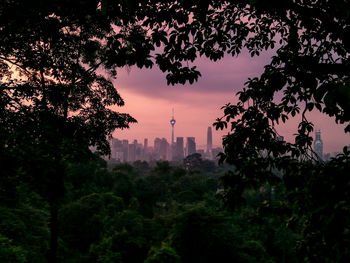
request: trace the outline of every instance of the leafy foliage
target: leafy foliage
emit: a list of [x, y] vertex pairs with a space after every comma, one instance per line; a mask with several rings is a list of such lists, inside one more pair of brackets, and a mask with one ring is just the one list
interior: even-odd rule
[[145, 261], [145, 263], [163, 263], [167, 262], [172, 263], [178, 263], [180, 262], [180, 258], [177, 254], [176, 251], [167, 244], [163, 242], [162, 243], [160, 248], [151, 248], [149, 255]]
[[0, 259], [4, 262], [14, 262], [22, 263], [26, 262], [25, 256], [25, 252], [21, 247], [15, 246], [12, 243], [9, 239], [1, 235], [0, 236]]
[[[157, 260], [165, 255], [184, 262], [206, 262], [219, 259], [243, 262], [293, 262], [297, 260], [307, 262], [346, 262], [349, 258], [349, 176], [349, 152], [344, 148], [344, 154], [326, 164], [311, 161], [314, 157], [311, 150], [313, 125], [307, 118], [307, 113], [316, 110], [334, 118], [337, 123], [346, 124], [345, 131], [350, 132], [349, 53], [349, 14], [348, 1], [309, 0], [265, 1], [120, 1], [22, 1], [7, 0], [0, 3], [0, 162], [3, 172], [0, 178], [1, 214], [0, 255], [15, 262], [40, 262], [46, 242], [34, 247], [28, 244], [39, 235], [44, 240], [49, 225], [51, 234], [50, 262], [56, 262], [57, 238], [60, 234], [61, 262], [68, 255], [75, 262], [104, 261], [143, 262], [150, 248], [148, 260]], [[219, 129], [229, 128], [230, 132], [223, 140], [224, 150], [220, 160], [234, 166], [222, 179], [222, 188], [218, 191], [234, 212], [218, 212], [219, 202], [213, 198], [217, 189], [217, 175], [214, 167], [195, 156], [187, 159], [184, 168], [173, 168], [167, 163], [158, 163], [156, 168], [120, 166], [110, 173], [101, 164], [91, 163], [85, 166], [77, 163], [95, 159], [88, 148], [94, 145], [99, 153], [109, 154], [107, 138], [116, 128], [127, 128], [134, 120], [130, 115], [117, 112], [115, 106], [122, 106], [124, 102], [114, 87], [110, 78], [116, 77], [118, 66], [152, 67], [155, 62], [167, 76], [168, 84], [195, 82], [201, 74], [192, 63], [199, 56], [205, 56], [214, 61], [223, 58], [224, 54], [237, 55], [245, 48], [253, 57], [267, 50], [274, 50], [274, 55], [261, 76], [247, 81], [245, 89], [237, 93], [238, 103], [223, 106], [224, 115], [213, 124]], [[297, 115], [302, 115], [293, 144], [281, 141], [274, 127]], [[58, 232], [57, 218], [66, 222]], [[212, 172], [203, 177], [205, 164]], [[41, 214], [40, 220], [36, 221], [29, 214]], [[36, 226], [32, 232], [26, 232], [28, 225]], [[143, 169], [143, 178], [137, 175], [138, 169]], [[92, 181], [82, 181], [86, 174]], [[276, 100], [277, 94], [282, 94], [281, 100]], [[188, 239], [197, 242], [188, 244]]]

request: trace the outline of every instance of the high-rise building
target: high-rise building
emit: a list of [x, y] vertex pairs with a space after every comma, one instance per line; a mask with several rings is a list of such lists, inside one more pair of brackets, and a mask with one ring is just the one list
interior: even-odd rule
[[111, 158], [116, 160], [123, 161], [123, 150], [122, 141], [115, 138], [112, 138], [111, 141]]
[[123, 161], [126, 162], [128, 161], [129, 145], [128, 140], [122, 140], [122, 145], [123, 157]]
[[212, 131], [211, 127], [208, 127], [207, 132], [207, 152], [208, 154], [211, 153], [212, 149]]
[[149, 161], [148, 154], [149, 150], [148, 152], [148, 140], [146, 137], [144, 140], [144, 143], [142, 151], [142, 160], [145, 161]]
[[174, 154], [173, 152], [172, 159], [175, 161], [181, 161], [184, 157], [184, 142], [183, 137], [177, 137], [176, 142], [174, 149]]
[[134, 140], [135, 150], [135, 161], [140, 160], [144, 159], [143, 158], [143, 147], [142, 143], [138, 143], [137, 140]]
[[134, 162], [136, 159], [136, 144], [132, 143], [134, 144], [129, 144], [128, 147], [129, 145], [128, 150], [128, 162]]
[[170, 146], [171, 144], [172, 146], [175, 142], [174, 137], [174, 126], [176, 122], [176, 120], [174, 118], [174, 108], [172, 111], [172, 119], [171, 117], [170, 123], [172, 127], [172, 133]]
[[148, 146], [148, 140], [146, 137], [144, 140], [144, 151], [147, 152]]
[[160, 148], [159, 153], [160, 159], [165, 160], [169, 159], [167, 158], [168, 148], [169, 145], [166, 139], [164, 138], [162, 138], [160, 142]]
[[196, 148], [195, 137], [187, 137], [186, 152], [187, 152], [186, 156], [196, 153]]
[[160, 159], [161, 142], [162, 141], [161, 139], [157, 137], [156, 139], [155, 137], [154, 143], [153, 154], [153, 158], [157, 160]]
[[314, 147], [314, 151], [319, 159], [322, 160], [323, 160], [323, 143], [321, 139], [321, 132], [320, 130], [316, 130], [315, 135]]
[[160, 151], [161, 139], [157, 137], [156, 139], [155, 137], [154, 144], [154, 152], [155, 152], [159, 153]]

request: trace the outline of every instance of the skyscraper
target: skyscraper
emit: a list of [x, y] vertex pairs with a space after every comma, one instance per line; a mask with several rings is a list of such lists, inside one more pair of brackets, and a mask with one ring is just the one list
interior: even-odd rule
[[177, 137], [175, 147], [175, 152], [174, 152], [172, 157], [174, 161], [181, 161], [184, 157], [184, 142], [183, 137]]
[[136, 144], [134, 143], [130, 144], [128, 146], [128, 162], [135, 162], [136, 158]]
[[111, 142], [111, 158], [117, 160], [123, 160], [123, 148], [122, 141], [112, 137]]
[[192, 154], [196, 153], [196, 148], [195, 137], [187, 137], [187, 143], [186, 148], [187, 152], [187, 156]]
[[321, 132], [320, 130], [316, 130], [315, 134], [314, 149], [315, 152], [317, 156], [320, 160], [323, 160], [323, 143], [321, 139]]
[[145, 161], [149, 161], [148, 156], [149, 156], [148, 153], [148, 139], [146, 138], [145, 137], [144, 142], [142, 150], [142, 160]]
[[122, 145], [123, 157], [123, 161], [126, 162], [128, 161], [129, 145], [128, 140], [122, 140]]
[[148, 140], [146, 137], [144, 140], [144, 151], [147, 152], [148, 146]]
[[212, 149], [212, 131], [211, 127], [208, 127], [207, 132], [207, 153], [211, 153]]
[[170, 146], [171, 144], [172, 146], [175, 142], [174, 137], [174, 126], [176, 122], [176, 120], [174, 118], [174, 108], [172, 111], [172, 117], [170, 121], [170, 123], [172, 127], [172, 134]]
[[160, 159], [160, 155], [161, 143], [161, 139], [157, 137], [156, 139], [155, 137], [154, 143], [154, 147], [153, 152], [155, 159]]
[[160, 155], [160, 159], [165, 160], [167, 160], [168, 147], [169, 145], [166, 139], [164, 138], [162, 138], [160, 144], [160, 149], [159, 153]]

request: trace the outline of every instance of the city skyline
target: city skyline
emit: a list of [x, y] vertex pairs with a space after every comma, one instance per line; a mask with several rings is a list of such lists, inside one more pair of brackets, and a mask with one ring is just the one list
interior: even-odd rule
[[[118, 112], [125, 112], [131, 114], [139, 123], [129, 125], [131, 129], [117, 130], [112, 135], [124, 139], [136, 139], [141, 141], [145, 138], [152, 140], [157, 137], [165, 137], [169, 142], [171, 137], [171, 126], [169, 122], [172, 116], [172, 109], [175, 109], [175, 136], [189, 136], [196, 137], [197, 145], [206, 146], [206, 127], [212, 127], [213, 139], [213, 146], [222, 146], [222, 136], [228, 133], [228, 129], [221, 131], [216, 131], [212, 125], [218, 117], [223, 115], [221, 107], [230, 102], [234, 103], [237, 99], [235, 93], [243, 88], [247, 79], [259, 76], [263, 70], [263, 66], [269, 62], [273, 52], [263, 52], [261, 56], [252, 58], [245, 52], [234, 58], [228, 56], [218, 62], [214, 62], [201, 58], [195, 63], [202, 74], [198, 81], [193, 84], [167, 86], [166, 75], [156, 68], [151, 69], [119, 69], [118, 78], [113, 82], [125, 102], [125, 107], [115, 108]], [[322, 130], [322, 136], [324, 144], [324, 152], [340, 152], [344, 146], [350, 144], [350, 134], [344, 134], [344, 125], [339, 125], [331, 118], [321, 113], [314, 111], [307, 114], [308, 119], [314, 123], [314, 130]], [[301, 116], [297, 115], [289, 120], [285, 124], [281, 124], [276, 127], [280, 135], [284, 137], [286, 141], [293, 142]]]
[[[178, 122], [176, 118], [176, 125], [174, 126], [179, 126], [181, 134], [178, 135], [175, 128], [174, 134], [175, 142], [177, 137], [181, 137], [185, 138], [190, 137], [196, 137], [196, 145], [198, 149], [207, 150], [208, 140], [207, 142], [208, 129], [211, 128], [212, 136], [212, 147], [215, 148], [222, 147], [221, 141], [222, 137], [228, 132], [228, 129], [222, 131], [220, 130], [216, 130], [215, 127], [204, 127], [202, 133], [198, 136], [194, 136], [191, 133], [186, 135], [183, 131], [193, 130], [192, 127], [188, 128], [184, 127], [184, 125], [181, 125], [181, 120]], [[162, 134], [161, 132], [155, 133], [151, 136], [146, 137], [141, 134], [137, 133], [133, 133], [132, 130], [137, 130], [138, 123], [134, 124], [130, 129], [126, 129], [121, 132], [121, 130], [117, 130], [112, 136], [117, 137], [123, 140], [127, 140], [131, 141], [136, 140], [139, 142], [141, 142], [147, 139], [150, 146], [154, 147], [153, 143], [156, 138], [165, 138], [168, 142], [172, 141], [173, 132], [171, 124], [169, 126], [169, 119], [171, 120], [175, 116], [171, 115], [168, 119], [168, 123], [164, 124], [163, 131], [166, 133]], [[332, 134], [328, 134], [328, 136], [323, 132], [321, 137], [326, 138], [326, 140], [323, 139], [323, 149], [324, 153], [331, 153], [341, 152], [343, 147], [350, 144], [350, 140], [344, 142], [344, 146], [340, 144], [339, 148], [333, 147], [327, 143], [327, 137], [329, 138], [329, 136], [333, 137]], [[284, 134], [280, 132], [280, 135], [287, 141], [291, 141], [292, 136]], [[341, 133], [341, 127], [337, 127], [337, 134]], [[318, 128], [315, 128], [313, 133], [322, 129]], [[312, 136], [315, 143], [315, 136]], [[316, 117], [316, 123], [319, 123], [317, 119]], [[133, 134], [139, 134], [137, 135], [133, 137]], [[318, 125], [319, 128], [324, 126]], [[135, 129], [132, 129], [134, 125]], [[284, 130], [280, 128], [279, 130]]]
[[[149, 146], [154, 147], [154, 140], [157, 138], [164, 138], [170, 143], [172, 140], [172, 128], [169, 124], [168, 130], [169, 128], [168, 134], [162, 134], [151, 136], [145, 137], [147, 136], [142, 136], [142, 134], [138, 136], [132, 137], [132, 132], [129, 131], [132, 129], [126, 129], [121, 132], [121, 130], [117, 130], [117, 131], [113, 133], [113, 138], [119, 138], [117, 139], [132, 141], [136, 140], [139, 142], [143, 142], [141, 141], [147, 140]], [[214, 137], [218, 142], [218, 137], [219, 137], [220, 141], [223, 133], [222, 131], [216, 131], [214, 127], [205, 127], [203, 132], [203, 136], [200, 135], [199, 137], [204, 137], [200, 140], [199, 141], [197, 136], [193, 136], [191, 133], [187, 134], [182, 133], [179, 136], [176, 132], [176, 126], [175, 124], [174, 134], [175, 144], [176, 142], [176, 138], [178, 137], [189, 138], [196, 138], [196, 142], [197, 148], [203, 149], [203, 150], [207, 151], [207, 138], [208, 128], [211, 128], [212, 134], [212, 141], [214, 141]], [[222, 147], [221, 141], [219, 142], [221, 143], [212, 143], [211, 147], [213, 148]], [[213, 135], [217, 135], [216, 137]]]
[[[173, 127], [175, 123], [171, 121], [172, 129], [172, 136], [170, 142], [170, 144], [166, 138], [155, 137], [153, 146], [150, 145], [148, 138], [143, 139], [143, 144], [136, 139], [132, 140], [121, 139], [113, 137], [109, 139], [111, 149], [111, 153], [108, 158], [122, 162], [148, 161], [163, 160], [181, 162], [188, 156], [193, 154], [198, 153], [205, 159], [214, 160], [219, 152], [223, 152], [221, 147], [213, 147], [212, 140], [211, 127], [208, 127], [207, 132], [207, 145], [204, 147], [196, 147], [196, 137], [177, 137], [174, 141], [174, 133]], [[174, 115], [171, 119], [174, 120]]]
[[[207, 127], [207, 144], [197, 147], [195, 137], [177, 137], [174, 141], [174, 130], [172, 129], [172, 136], [170, 142], [164, 137], [155, 137], [153, 147], [149, 142], [148, 138], [144, 138], [143, 144], [136, 139], [129, 140], [112, 137], [109, 141], [111, 148], [111, 154], [109, 158], [123, 162], [146, 161], [150, 161], [163, 160], [181, 162], [186, 157], [195, 153], [201, 154], [202, 158], [212, 160], [216, 159], [218, 153], [223, 151], [222, 147], [217, 147], [212, 145], [212, 138], [211, 127]], [[329, 161], [331, 157], [334, 157], [341, 152], [323, 152], [323, 142], [321, 136], [321, 130], [315, 130], [313, 138], [314, 139], [313, 148], [316, 158], [325, 161]], [[276, 140], [284, 140], [284, 136], [278, 136]], [[175, 123], [171, 121], [172, 128]], [[173, 115], [171, 120], [175, 120]], [[350, 145], [345, 145], [349, 148], [350, 148]]]

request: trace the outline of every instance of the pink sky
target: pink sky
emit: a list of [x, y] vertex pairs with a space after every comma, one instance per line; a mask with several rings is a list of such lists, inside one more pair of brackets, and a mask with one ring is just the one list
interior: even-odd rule
[[[144, 138], [148, 138], [150, 146], [156, 137], [165, 137], [169, 142], [171, 137], [171, 126], [169, 122], [174, 108], [176, 121], [175, 128], [175, 137], [196, 137], [197, 148], [203, 148], [206, 143], [206, 137], [207, 127], [211, 126], [217, 117], [222, 116], [221, 106], [229, 102], [234, 102], [234, 94], [242, 88], [249, 77], [257, 77], [263, 70], [263, 66], [269, 62], [271, 55], [267, 52], [258, 57], [251, 58], [247, 53], [243, 52], [242, 54], [234, 58], [228, 56], [218, 62], [212, 62], [207, 59], [201, 58], [195, 62], [202, 75], [194, 85], [185, 85], [167, 86], [166, 77], [156, 66], [152, 69], [140, 69], [133, 67], [129, 71], [123, 68], [118, 71], [118, 77], [114, 84], [127, 104], [117, 110], [121, 112], [127, 112], [137, 119], [138, 123], [131, 125], [130, 129], [114, 131], [114, 137], [120, 139], [137, 140], [143, 143]], [[344, 133], [344, 126], [336, 125], [333, 120], [320, 113], [313, 113], [308, 116], [314, 123], [316, 129], [321, 129], [324, 146], [324, 152], [331, 152], [340, 151], [344, 145], [350, 145], [350, 135]], [[279, 133], [284, 136], [286, 140], [293, 141], [293, 135], [297, 130], [297, 124], [301, 117], [297, 117], [290, 120], [278, 129]], [[221, 147], [222, 136], [229, 131], [217, 131], [213, 128], [213, 144]]]

